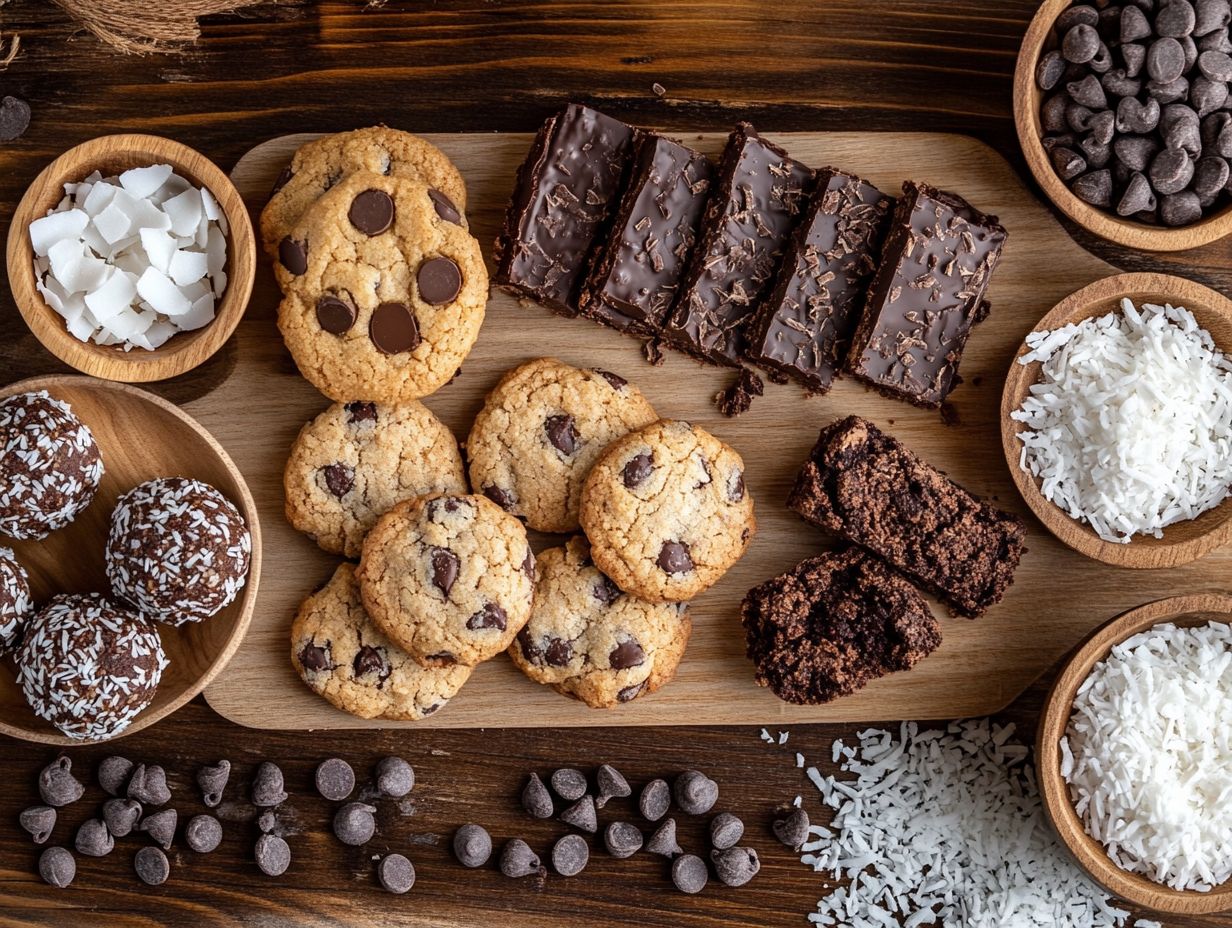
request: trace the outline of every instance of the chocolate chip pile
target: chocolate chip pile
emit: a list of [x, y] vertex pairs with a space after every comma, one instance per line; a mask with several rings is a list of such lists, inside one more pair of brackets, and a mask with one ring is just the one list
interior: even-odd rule
[[1135, 0], [1125, 3], [1097, 0], [1092, 4], [1077, 4], [1062, 11], [1055, 24], [1056, 45], [1041, 56], [1036, 73], [1037, 85], [1046, 93], [1041, 108], [1042, 142], [1057, 173], [1081, 200], [1124, 217], [1176, 227], [1190, 224], [1228, 203], [1232, 130], [1228, 82], [1232, 79], [1232, 41], [1229, 37], [1230, 0]]

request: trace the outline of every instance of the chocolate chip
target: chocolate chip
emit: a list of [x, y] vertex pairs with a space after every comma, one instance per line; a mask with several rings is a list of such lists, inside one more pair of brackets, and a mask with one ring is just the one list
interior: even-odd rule
[[1115, 116], [1115, 131], [1125, 134], [1145, 134], [1155, 129], [1159, 122], [1161, 113], [1161, 106], [1157, 100], [1149, 99], [1143, 103], [1132, 97], [1126, 97], [1119, 102]]
[[1080, 81], [1072, 82], [1067, 85], [1067, 90], [1073, 100], [1078, 103], [1094, 110], [1104, 110], [1107, 105], [1107, 101], [1104, 89], [1099, 79], [1094, 74], [1089, 74]]
[[622, 471], [623, 482], [626, 488], [633, 489], [642, 483], [651, 473], [654, 467], [653, 456], [648, 451], [636, 455], [627, 462]]
[[542, 867], [539, 858], [522, 839], [515, 838], [506, 843], [502, 851], [499, 863], [500, 870], [503, 875], [510, 878], [519, 878], [538, 873]]
[[1184, 190], [1194, 175], [1194, 165], [1185, 151], [1177, 148], [1166, 148], [1154, 157], [1150, 166], [1148, 176], [1155, 191], [1160, 194], [1171, 194]]
[[365, 644], [358, 651], [353, 662], [353, 670], [355, 678], [374, 675], [378, 677], [379, 684], [383, 684], [392, 671], [383, 649]]
[[550, 444], [567, 457], [575, 454], [580, 446], [581, 440], [572, 416], [567, 414], [550, 415], [545, 419], [544, 430]]
[[84, 793], [84, 787], [72, 774], [72, 761], [66, 755], [62, 755], [41, 770], [38, 779], [38, 789], [44, 803], [53, 807], [63, 807], [80, 799]]
[[619, 859], [624, 859], [632, 856], [643, 847], [644, 837], [640, 829], [628, 822], [611, 822], [604, 831], [604, 845], [610, 855]]
[[606, 370], [595, 368], [592, 371], [602, 377], [615, 390], [620, 391], [624, 389], [628, 383], [626, 379], [616, 374]]
[[375, 422], [377, 418], [377, 405], [373, 402], [356, 401], [345, 404], [349, 424], [357, 424], [370, 421]]
[[1151, 159], [1160, 147], [1158, 142], [1153, 138], [1145, 136], [1123, 136], [1112, 143], [1115, 156], [1129, 169], [1135, 171], [1145, 171], [1150, 163]]
[[638, 697], [646, 690], [649, 681], [648, 679], [621, 689], [617, 692], [617, 701], [620, 703], [626, 703], [631, 701]]
[[344, 759], [334, 757], [321, 762], [315, 770], [314, 780], [317, 791], [324, 798], [331, 801], [343, 801], [353, 792], [356, 780], [353, 768]]
[[320, 297], [316, 304], [316, 317], [319, 325], [325, 332], [336, 335], [345, 334], [353, 326], [357, 316], [356, 307], [349, 301], [335, 295], [329, 294]]
[[30, 807], [22, 811], [19, 816], [20, 827], [31, 835], [35, 844], [42, 844], [46, 842], [54, 829], [57, 817], [56, 810], [50, 806], [43, 805]]
[[721, 850], [727, 849], [736, 845], [743, 836], [744, 832], [744, 823], [740, 818], [729, 812], [724, 812], [712, 818], [709, 829], [712, 847]]
[[561, 667], [567, 666], [571, 661], [573, 654], [571, 643], [559, 638], [552, 638], [545, 651], [545, 659], [550, 666]]
[[581, 836], [572, 834], [564, 836], [557, 841], [552, 849], [552, 864], [557, 873], [565, 877], [571, 877], [583, 872], [589, 860], [589, 849], [585, 840]]
[[462, 286], [462, 276], [458, 264], [448, 257], [438, 256], [424, 261], [419, 266], [416, 277], [419, 294], [424, 301], [432, 305], [442, 305], [452, 302], [458, 295]]
[[528, 547], [526, 554], [521, 565], [521, 569], [532, 583], [536, 581], [536, 559], [533, 551]]
[[448, 599], [452, 587], [456, 581], [460, 567], [460, 560], [457, 554], [447, 548], [433, 547], [430, 554], [430, 559], [432, 574], [432, 582], [443, 594]]
[[1066, 62], [1059, 50], [1051, 50], [1042, 55], [1037, 65], [1036, 72], [1036, 83], [1044, 91], [1052, 90], [1061, 80], [1065, 72]]
[[1155, 17], [1154, 26], [1156, 34], [1160, 36], [1173, 37], [1187, 36], [1191, 34], [1196, 24], [1196, 12], [1189, 0], [1169, 0], [1161, 8]]
[[624, 776], [615, 768], [607, 764], [602, 764], [598, 769], [596, 775], [597, 792], [596, 807], [602, 809], [611, 798], [622, 798], [630, 796], [632, 792], [630, 785]]
[[92, 818], [83, 822], [76, 832], [75, 841], [76, 850], [82, 855], [94, 857], [107, 856], [114, 848], [114, 839], [103, 820], [98, 818]]
[[256, 822], [259, 831], [263, 834], [272, 834], [277, 826], [277, 819], [273, 810], [266, 810], [259, 815]]
[[301, 650], [299, 656], [300, 663], [306, 670], [316, 672], [331, 670], [333, 666], [326, 648], [317, 645], [310, 640]]
[[267, 761], [260, 764], [255, 773], [251, 791], [251, 800], [253, 805], [263, 808], [278, 806], [288, 798], [285, 791], [283, 771], [275, 764]]
[[669, 818], [660, 825], [652, 835], [647, 844], [647, 849], [650, 853], [669, 858], [682, 853], [682, 849], [678, 843], [676, 835], [677, 827], [674, 818]]
[[756, 849], [741, 847], [734, 847], [723, 850], [713, 850], [710, 854], [718, 879], [726, 885], [732, 887], [744, 886], [760, 871], [760, 862]]
[[1213, 81], [1203, 77], [1198, 77], [1193, 81], [1190, 94], [1191, 101], [1197, 109], [1199, 116], [1206, 116], [1224, 107], [1228, 100], [1229, 94], [1227, 84], [1221, 81]]
[[689, 770], [677, 777], [672, 790], [676, 804], [684, 813], [691, 815], [703, 815], [710, 811], [718, 800], [718, 785], [699, 770]]
[[483, 489], [483, 493], [487, 498], [506, 511], [511, 511], [515, 504], [515, 500], [512, 494], [508, 491], [504, 489], [490, 484]]
[[1194, 36], [1204, 37], [1219, 31], [1226, 35], [1227, 27], [1232, 19], [1232, 11], [1227, 0], [1196, 0], [1195, 7], [1195, 22], [1192, 32]]
[[429, 662], [429, 665], [450, 666], [455, 665], [457, 661], [456, 655], [449, 651], [441, 651], [426, 656], [425, 661]]
[[1198, 160], [1196, 164], [1192, 184], [1192, 190], [1201, 197], [1214, 197], [1227, 186], [1230, 172], [1228, 162], [1223, 158], [1216, 155], [1207, 155]]
[[1087, 63], [1097, 54], [1101, 41], [1093, 25], [1080, 23], [1067, 30], [1063, 36], [1061, 48], [1062, 54], [1066, 61], [1077, 64]]
[[211, 815], [201, 814], [195, 816], [189, 820], [184, 830], [184, 839], [189, 848], [197, 853], [210, 853], [217, 849], [222, 840], [223, 834], [222, 826], [218, 819]]
[[1142, 10], [1128, 3], [1121, 11], [1119, 22], [1118, 37], [1122, 44], [1135, 42], [1136, 40], [1148, 37], [1152, 34], [1151, 26]]
[[369, 324], [369, 336], [376, 348], [384, 354], [393, 355], [415, 349], [421, 341], [417, 320], [412, 311], [406, 304], [399, 302], [382, 302], [374, 311]]
[[1068, 96], [1062, 92], [1047, 99], [1041, 107], [1041, 126], [1046, 132], [1053, 133], [1061, 132], [1067, 128], [1066, 113], [1068, 106]]
[[140, 764], [134, 769], [127, 787], [127, 797], [138, 801], [144, 806], [160, 806], [171, 800], [171, 792], [167, 784], [165, 772], [161, 766]]
[[6, 142], [13, 141], [19, 138], [27, 131], [31, 118], [31, 109], [27, 102], [15, 97], [6, 95], [0, 102], [0, 142]]
[[1145, 176], [1139, 172], [1134, 172], [1130, 178], [1120, 201], [1117, 206], [1117, 213], [1122, 216], [1131, 216], [1144, 211], [1156, 209], [1156, 198]]
[[178, 822], [178, 815], [175, 809], [164, 809], [145, 816], [140, 822], [138, 829], [148, 834], [151, 838], [165, 849], [169, 849], [173, 841]]
[[348, 802], [335, 813], [332, 826], [335, 836], [343, 843], [350, 846], [361, 846], [371, 840], [376, 830], [375, 815], [376, 807], [360, 802]]
[[358, 230], [369, 236], [379, 235], [389, 229], [394, 220], [394, 203], [389, 194], [381, 190], [369, 189], [360, 193], [353, 199], [348, 212], [348, 217], [352, 225]]
[[746, 492], [746, 487], [742, 470], [737, 469], [729, 476], [728, 483], [728, 500], [733, 503], [739, 503], [744, 499]]
[[645, 661], [646, 655], [639, 642], [635, 639], [630, 638], [617, 645], [609, 654], [609, 665], [611, 669], [616, 670], [628, 669], [642, 665]]
[[268, 834], [263, 834], [257, 839], [254, 849], [254, 858], [260, 870], [268, 876], [281, 876], [289, 867], [291, 860], [291, 852], [289, 846], [285, 840], [279, 836]]
[[279, 246], [279, 259], [284, 268], [293, 275], [299, 276], [304, 274], [307, 269], [308, 250], [307, 244], [287, 236], [282, 239]]
[[99, 764], [96, 776], [100, 786], [111, 796], [119, 796], [123, 794], [128, 779], [134, 767], [133, 763], [125, 757], [113, 755], [105, 758]]
[[117, 797], [108, 800], [103, 804], [102, 811], [103, 819], [111, 835], [118, 838], [124, 837], [131, 833], [142, 817], [142, 806], [135, 800]]
[[274, 183], [269, 194], [271, 198], [284, 188], [289, 181], [293, 178], [294, 172], [289, 164], [281, 170]]
[[454, 224], [461, 225], [461, 215], [452, 200], [439, 190], [433, 188], [428, 190], [428, 194], [433, 203], [436, 212], [441, 219]]
[[62, 847], [52, 847], [44, 850], [40, 856], [38, 864], [39, 875], [45, 883], [54, 887], [63, 889], [72, 883], [76, 873], [76, 867], [75, 860], [70, 852]]
[[665, 573], [674, 575], [688, 572], [694, 570], [694, 565], [688, 544], [680, 541], [668, 541], [663, 544], [657, 559], [657, 564]]
[[1062, 33], [1079, 24], [1095, 26], [1099, 19], [1097, 8], [1088, 4], [1075, 4], [1062, 11], [1058, 16], [1055, 22], [1055, 28]]
[[493, 847], [490, 835], [486, 829], [476, 824], [464, 824], [455, 833], [452, 846], [456, 858], [464, 867], [477, 868], [486, 864], [491, 855]]
[[402, 854], [388, 854], [379, 861], [377, 869], [378, 879], [384, 889], [393, 894], [405, 894], [413, 887], [415, 880], [415, 870], [410, 860]]
[[582, 831], [593, 834], [598, 830], [597, 812], [594, 799], [591, 795], [584, 795], [560, 813], [559, 819], [563, 822]]
[[[1101, 84], [1107, 93], [1120, 97], [1135, 97], [1142, 90], [1142, 82], [1128, 75], [1126, 69], [1113, 69], [1101, 77]], [[1092, 131], [1096, 131], [1096, 121], [1111, 111], [1106, 110], [1093, 117], [1090, 124]], [[1102, 140], [1106, 142], [1111, 141], [1110, 137]], [[1108, 126], [1111, 128], [1111, 121]]]
[[1121, 46], [1120, 53], [1125, 64], [1126, 77], [1135, 78], [1141, 74], [1145, 64], [1146, 49], [1143, 45], [1130, 43]]
[[783, 817], [775, 819], [772, 826], [773, 833], [780, 842], [791, 849], [798, 851], [808, 838], [810, 825], [809, 817], [802, 808], [791, 807]]
[[1187, 225], [1201, 218], [1202, 210], [1199, 195], [1191, 191], [1186, 190], [1173, 194], [1164, 196], [1160, 199], [1159, 210], [1160, 218], [1165, 225], [1176, 227]]
[[568, 801], [576, 801], [586, 794], [588, 787], [587, 778], [583, 772], [574, 768], [562, 768], [553, 772], [550, 778], [550, 785], [557, 795]]
[[351, 466], [341, 463], [333, 463], [322, 468], [321, 472], [325, 484], [328, 490], [334, 497], [341, 499], [353, 488], [355, 473]]
[[596, 600], [605, 606], [609, 606], [625, 594], [607, 575], [601, 575], [591, 589]]
[[671, 877], [673, 884], [678, 890], [687, 894], [696, 894], [701, 892], [707, 884], [709, 876], [706, 864], [699, 856], [688, 854], [679, 857], [674, 860], [671, 867]]
[[[230, 762], [224, 759], [213, 765], [206, 765], [197, 772], [196, 780], [202, 794], [204, 804], [211, 808], [217, 807], [221, 802], [224, 790], [229, 778], [231, 767]], [[313, 670], [324, 670], [330, 665], [324, 650], [309, 644], [302, 649], [300, 656], [301, 663], [307, 668]], [[323, 657], [317, 662], [316, 653]], [[313, 653], [308, 653], [311, 648]]]
[[1073, 193], [1084, 201], [1095, 206], [1106, 208], [1112, 206], [1112, 195], [1113, 185], [1111, 173], [1107, 169], [1091, 171], [1075, 180], [1072, 186]]
[[1147, 87], [1147, 93], [1162, 104], [1172, 103], [1184, 99], [1189, 91], [1189, 81], [1182, 77], [1170, 82], [1149, 81]]
[[671, 793], [667, 782], [660, 777], [651, 781], [644, 786], [639, 796], [639, 811], [645, 819], [651, 822], [659, 821], [669, 811], [671, 800]]
[[547, 819], [552, 817], [554, 810], [554, 805], [550, 794], [546, 786], [536, 773], [531, 773], [521, 795], [522, 805], [525, 811], [533, 817], [539, 819]]

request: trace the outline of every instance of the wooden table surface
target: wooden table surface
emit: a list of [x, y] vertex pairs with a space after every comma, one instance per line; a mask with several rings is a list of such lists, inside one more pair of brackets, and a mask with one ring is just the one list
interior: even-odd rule
[[[238, 783], [263, 759], [277, 760], [287, 772], [293, 866], [279, 881], [263, 877], [251, 863], [252, 810], [231, 808], [224, 845], [209, 857], [174, 851], [172, 880], [159, 889], [142, 888], [130, 870], [131, 840], [106, 859], [81, 858], [74, 888], [56, 893], [33, 878], [37, 852], [15, 825], [18, 811], [36, 800], [35, 772], [55, 755], [47, 749], [0, 739], [0, 925], [506, 925], [801, 926], [826, 886], [768, 834], [774, 806], [799, 794], [818, 813], [817, 795], [794, 764], [794, 751], [828, 762], [830, 742], [857, 730], [846, 726], [797, 726], [783, 748], [764, 745], [755, 728], [375, 733], [261, 733], [225, 723], [198, 700], [173, 717], [120, 743], [119, 752], [168, 767], [182, 817], [200, 810], [190, 775], [202, 763], [229, 757]], [[263, 139], [298, 131], [330, 131], [383, 121], [420, 131], [531, 130], [564, 100], [585, 100], [629, 121], [687, 129], [723, 129], [744, 118], [768, 130], [935, 130], [974, 134], [1000, 150], [1025, 177], [1010, 115], [1011, 77], [1018, 44], [1036, 4], [1028, 0], [879, 0], [609, 0], [573, 3], [484, 0], [392, 1], [369, 9], [359, 2], [288, 3], [206, 21], [201, 43], [181, 55], [120, 57], [73, 28], [49, 2], [13, 0], [0, 11], [0, 32], [21, 32], [23, 54], [0, 78], [0, 92], [29, 100], [35, 116], [25, 137], [0, 147], [0, 236], [24, 188], [47, 161], [77, 142], [108, 132], [149, 130], [196, 146], [228, 170], [242, 153]], [[448, 835], [463, 821], [485, 822], [498, 840], [520, 835], [542, 850], [560, 827], [527, 819], [516, 802], [526, 771], [613, 762], [635, 781], [699, 766], [721, 783], [722, 806], [744, 816], [764, 862], [761, 876], [740, 891], [712, 885], [698, 898], [672, 891], [660, 860], [643, 854], [622, 863], [599, 852], [580, 878], [511, 882], [492, 870], [464, 871], [448, 857]], [[345, 848], [328, 834], [327, 804], [311, 791], [311, 769], [323, 757], [342, 755], [362, 773], [382, 754], [394, 752], [413, 762], [419, 779], [410, 803], [382, 803], [379, 836], [367, 849]], [[1083, 244], [1125, 269], [1180, 271], [1221, 290], [1232, 284], [1232, 262], [1226, 242], [1174, 257], [1132, 254], [1079, 237]], [[0, 381], [63, 369], [27, 332], [6, 290], [0, 297]], [[418, 867], [418, 883], [406, 898], [385, 894], [373, 882], [371, 854], [405, 850]], [[177, 402], [209, 392], [226, 372], [211, 364], [153, 390]], [[1043, 683], [1005, 713], [1030, 739]], [[95, 812], [92, 800], [67, 809], [55, 840], [70, 841], [71, 827]], [[86, 768], [111, 751], [84, 747], [71, 755]], [[1172, 926], [1232, 925], [1232, 918], [1166, 920]], [[700, 847], [700, 822], [689, 822], [683, 836]]]

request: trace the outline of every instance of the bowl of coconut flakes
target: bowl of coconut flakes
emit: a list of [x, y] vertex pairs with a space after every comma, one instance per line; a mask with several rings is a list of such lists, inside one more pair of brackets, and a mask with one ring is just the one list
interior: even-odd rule
[[1119, 616], [1098, 629], [1069, 659], [1045, 701], [1037, 735], [1037, 774], [1045, 812], [1060, 839], [1088, 875], [1112, 894], [1160, 912], [1199, 914], [1232, 911], [1232, 624], [1232, 595], [1198, 594], [1156, 601]]
[[1232, 539], [1232, 356], [1232, 303], [1214, 290], [1176, 276], [1139, 273], [1111, 276], [1076, 291], [1051, 310], [1027, 336], [1007, 376], [1001, 407], [1002, 443], [1007, 463], [1023, 499], [1054, 536], [1080, 553], [1109, 564], [1137, 568], [1175, 567], [1193, 561]]
[[255, 274], [256, 246], [251, 223], [241, 198], [225, 173], [200, 153], [177, 142], [156, 136], [130, 134], [99, 137], [69, 150], [46, 167], [29, 187], [12, 218], [7, 245], [8, 278], [15, 300], [30, 329], [49, 351], [79, 371], [106, 379], [129, 382], [151, 382], [184, 373], [212, 356], [234, 332], [247, 306]]

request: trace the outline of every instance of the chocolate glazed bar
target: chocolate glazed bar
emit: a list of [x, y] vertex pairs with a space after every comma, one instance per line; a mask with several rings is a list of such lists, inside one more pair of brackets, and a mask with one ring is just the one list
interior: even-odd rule
[[1007, 234], [996, 218], [979, 212], [957, 195], [908, 181], [896, 208], [861, 322], [856, 332], [847, 361], [849, 371], [883, 393], [929, 408], [938, 408], [954, 386], [961, 355], [972, 327], [988, 314], [983, 298]]
[[789, 496], [788, 506], [806, 519], [878, 555], [912, 579], [945, 600], [956, 614], [975, 618], [1002, 599], [1025, 548], [1026, 527], [1022, 520], [975, 497], [868, 421], [852, 415], [823, 429]]
[[889, 224], [893, 200], [862, 179], [829, 166], [817, 172], [817, 188], [780, 269], [778, 282], [749, 329], [747, 359], [760, 366], [787, 374], [817, 394], [827, 392], [844, 359], [854, 330], [858, 324], [868, 284], [876, 269], [882, 243]]
[[759, 138], [750, 124], [740, 122], [730, 136], [718, 172], [718, 184], [707, 207], [702, 226], [702, 236], [683, 279], [680, 295], [664, 331], [678, 348], [710, 363], [737, 366], [743, 353], [745, 325], [765, 297], [792, 232], [800, 219], [813, 183], [813, 171], [790, 159], [783, 150]]
[[636, 132], [632, 127], [584, 106], [572, 104], [545, 122], [518, 172], [514, 190], [496, 246], [496, 271], [494, 282], [566, 316], [577, 315], [576, 297], [590, 250], [603, 233], [614, 208]]
[[645, 335], [657, 334], [674, 300], [680, 278], [695, 244], [714, 170], [708, 157], [659, 135], [646, 132], [638, 143], [634, 163], [607, 242], [596, 252], [589, 278], [579, 302], [582, 315], [618, 330]]

